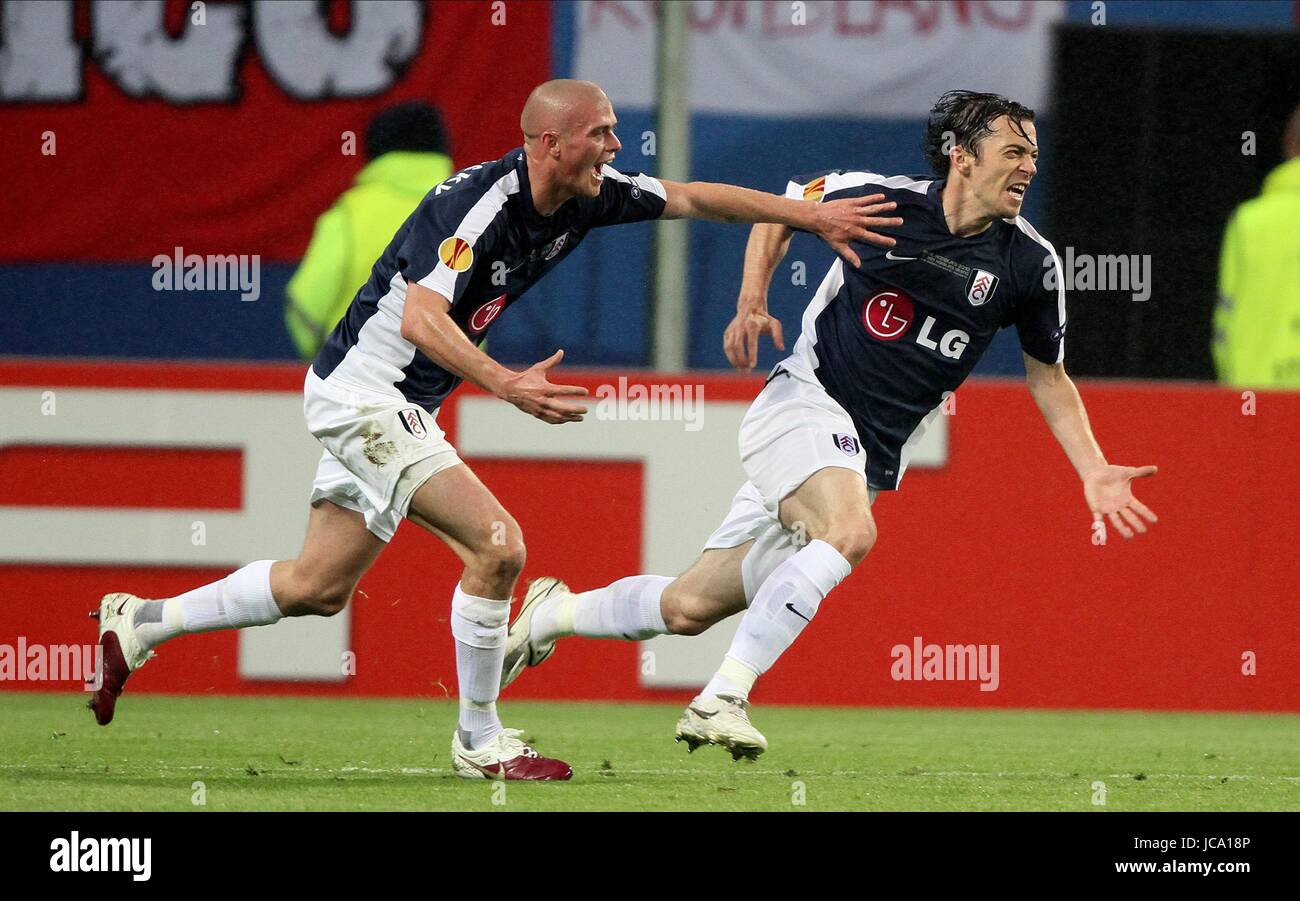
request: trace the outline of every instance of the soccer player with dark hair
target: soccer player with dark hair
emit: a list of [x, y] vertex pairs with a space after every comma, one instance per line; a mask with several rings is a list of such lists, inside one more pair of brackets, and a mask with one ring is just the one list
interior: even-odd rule
[[[1001, 327], [1015, 326], [1022, 347], [1030, 393], [1076, 472], [1094, 522], [1109, 523], [1127, 539], [1157, 519], [1130, 491], [1130, 481], [1157, 471], [1110, 464], [1094, 438], [1079, 394], [1064, 369], [1065, 299], [1057, 253], [1019, 213], [1039, 154], [1033, 111], [997, 95], [953, 90], [932, 108], [924, 146], [936, 178], [885, 175], [835, 170], [793, 180], [786, 196], [827, 202], [879, 192], [895, 203], [904, 221], [893, 248], [856, 245], [861, 261], [836, 260], [803, 315], [802, 333], [791, 355], [776, 366], [739, 428], [741, 459], [747, 479], [697, 562], [681, 576], [639, 575], [578, 595], [553, 577], [533, 582], [508, 640], [503, 685], [548, 658], [558, 638], [572, 635], [642, 640], [663, 633], [695, 635], [731, 614], [745, 611], [738, 631], [716, 675], [681, 715], [675, 735], [691, 747], [719, 743], [736, 757], [762, 754], [768, 742], [749, 720], [749, 690], [810, 623], [823, 599], [867, 557], [878, 536], [870, 505], [878, 492], [898, 489], [912, 450], [948, 395], [964, 381]], [[724, 345], [731, 364], [745, 371], [755, 366], [759, 335], [770, 334], [779, 349], [785, 349], [779, 322], [766, 311], [770, 275], [786, 253], [793, 232], [783, 225], [758, 225], [750, 235], [736, 316], [725, 332]]]
[[265, 625], [287, 616], [334, 615], [348, 603], [358, 582], [406, 517], [444, 541], [465, 565], [449, 606], [460, 698], [459, 721], [451, 742], [453, 770], [465, 778], [548, 780], [570, 778], [569, 765], [540, 756], [521, 740], [521, 731], [504, 728], [496, 711], [512, 592], [526, 557], [520, 526], [456, 453], [435, 420], [442, 401], [465, 379], [546, 423], [581, 421], [585, 389], [547, 380], [563, 351], [520, 372], [506, 368], [478, 348], [491, 326], [525, 291], [563, 261], [593, 228], [657, 218], [696, 218], [733, 222], [771, 221], [817, 233], [842, 254], [856, 258], [849, 240], [892, 246], [894, 240], [867, 230], [900, 224], [881, 194], [826, 203], [797, 201], [728, 185], [662, 181], [647, 175], [619, 172], [610, 165], [620, 147], [612, 105], [598, 86], [586, 81], [555, 80], [533, 90], [520, 115], [525, 144], [499, 159], [467, 168], [432, 189], [399, 228], [309, 370], [304, 388], [307, 426], [325, 448], [313, 485], [305, 547], [295, 560], [253, 562], [217, 582], [156, 602], [121, 593], [104, 596], [98, 611], [105, 678], [90, 702], [100, 724], [109, 723], [126, 679], [163, 642], [186, 633]]

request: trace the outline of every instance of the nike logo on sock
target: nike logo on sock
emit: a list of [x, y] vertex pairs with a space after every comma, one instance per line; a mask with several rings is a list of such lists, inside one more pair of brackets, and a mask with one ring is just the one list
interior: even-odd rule
[[786, 609], [803, 619], [809, 623], [811, 622], [810, 618], [801, 613], [788, 601], [785, 605]]

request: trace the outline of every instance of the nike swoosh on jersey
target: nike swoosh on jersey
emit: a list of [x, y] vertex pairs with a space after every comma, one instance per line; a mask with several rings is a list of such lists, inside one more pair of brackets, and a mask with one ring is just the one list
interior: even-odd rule
[[897, 261], [914, 261], [919, 259], [919, 257], [905, 257], [897, 256], [891, 251], [887, 251], [886, 256], [887, 259]]

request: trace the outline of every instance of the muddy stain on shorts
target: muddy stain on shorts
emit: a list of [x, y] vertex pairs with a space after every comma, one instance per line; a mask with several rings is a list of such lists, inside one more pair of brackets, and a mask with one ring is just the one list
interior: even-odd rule
[[363, 454], [368, 461], [377, 466], [381, 467], [392, 461], [399, 451], [395, 442], [381, 440], [384, 436], [383, 432], [377, 431], [366, 432], [363, 448]]

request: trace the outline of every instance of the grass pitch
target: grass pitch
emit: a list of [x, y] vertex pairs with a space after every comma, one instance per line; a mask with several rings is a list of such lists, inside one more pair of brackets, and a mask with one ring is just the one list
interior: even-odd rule
[[[679, 705], [504, 702], [506, 724], [521, 727], [542, 753], [567, 759], [576, 771], [570, 783], [500, 785], [459, 779], [450, 772], [448, 757], [455, 712], [453, 703], [416, 701], [124, 696], [112, 726], [96, 727], [81, 694], [0, 694], [0, 810], [1077, 810], [1300, 810], [1300, 716], [1276, 715], [922, 710], [755, 707], [754, 718], [772, 747], [757, 763], [735, 762], [720, 748], [704, 747], [692, 754], [672, 740]], [[1094, 804], [1095, 782], [1105, 783], [1105, 805]]]

